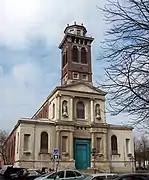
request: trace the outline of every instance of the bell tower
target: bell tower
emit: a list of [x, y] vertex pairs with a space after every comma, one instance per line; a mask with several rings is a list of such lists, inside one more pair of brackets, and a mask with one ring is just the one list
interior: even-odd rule
[[91, 44], [94, 39], [94, 38], [86, 36], [87, 31], [83, 24], [79, 25], [75, 24], [77, 23], [75, 21], [73, 26], [68, 24], [64, 31], [64, 37], [59, 46], [59, 47], [61, 50], [62, 63], [61, 64], [61, 84], [63, 85], [72, 83], [78, 81], [83, 81], [87, 82], [92, 83], [92, 73], [91, 54]]

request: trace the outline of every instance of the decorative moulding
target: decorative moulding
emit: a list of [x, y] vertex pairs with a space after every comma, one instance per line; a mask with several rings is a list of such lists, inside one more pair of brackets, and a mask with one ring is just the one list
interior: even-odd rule
[[121, 157], [119, 156], [122, 154], [117, 153], [115, 153], [110, 155], [115, 156]]
[[66, 157], [70, 155], [69, 154], [68, 152], [62, 152], [62, 155]]
[[128, 153], [127, 155], [128, 157], [132, 157], [132, 153]]
[[46, 152], [48, 153], [43, 152], [39, 152], [39, 155], [47, 155], [51, 156], [53, 154]]
[[29, 151], [23, 151], [24, 154], [29, 155], [32, 153]]
[[103, 157], [103, 153], [97, 153], [97, 154], [99, 157]]

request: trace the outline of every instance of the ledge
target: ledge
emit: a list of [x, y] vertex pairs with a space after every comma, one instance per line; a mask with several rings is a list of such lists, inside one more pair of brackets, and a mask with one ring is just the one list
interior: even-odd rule
[[23, 151], [23, 154], [30, 155], [31, 153], [31, 151]]
[[117, 153], [113, 154], [110, 155], [112, 156], [119, 156], [119, 158], [121, 154]]
[[48, 153], [44, 152], [40, 152], [37, 154], [42, 155], [47, 155], [51, 156], [51, 153], [46, 152]]

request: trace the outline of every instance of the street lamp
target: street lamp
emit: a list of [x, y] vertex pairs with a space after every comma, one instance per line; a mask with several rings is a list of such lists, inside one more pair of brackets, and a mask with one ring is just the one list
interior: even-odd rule
[[96, 148], [92, 148], [91, 154], [92, 154], [94, 162], [94, 167], [93, 165], [94, 171], [95, 175], [96, 173], [95, 160], [96, 155], [97, 157], [97, 152]]

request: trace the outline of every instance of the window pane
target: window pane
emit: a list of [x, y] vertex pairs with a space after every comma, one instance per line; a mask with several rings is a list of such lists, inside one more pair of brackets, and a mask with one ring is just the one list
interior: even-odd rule
[[72, 61], [76, 62], [80, 61], [78, 59], [78, 50], [77, 46], [73, 46], [72, 53]]
[[101, 138], [97, 138], [96, 140], [97, 146], [97, 151], [100, 152], [101, 152]]
[[59, 178], [64, 178], [64, 171], [59, 171], [57, 174]]
[[48, 151], [48, 133], [46, 132], [42, 132], [41, 135], [41, 152], [43, 153], [47, 153]]
[[29, 142], [30, 134], [24, 134], [24, 151], [28, 151], [29, 149]]
[[87, 62], [87, 53], [85, 48], [83, 47], [81, 50], [81, 63], [86, 64]]
[[67, 141], [68, 137], [66, 136], [62, 136], [62, 152], [66, 152], [67, 151], [66, 146], [67, 148]]
[[85, 117], [85, 108], [83, 102], [79, 101], [77, 104], [77, 118], [81, 118], [84, 119]]
[[81, 174], [79, 172], [75, 171], [74, 171], [76, 175], [77, 176], [81, 176]]
[[76, 177], [75, 173], [72, 171], [66, 171], [66, 178], [71, 177]]
[[116, 154], [117, 152], [117, 138], [114, 134], [111, 138], [111, 146], [112, 154]]

